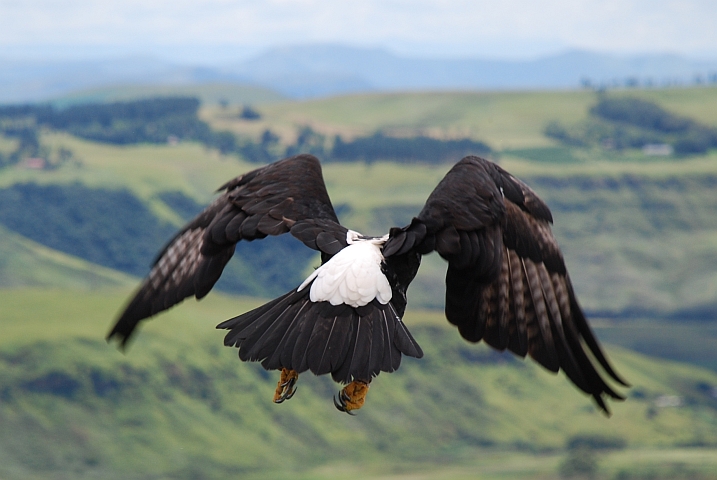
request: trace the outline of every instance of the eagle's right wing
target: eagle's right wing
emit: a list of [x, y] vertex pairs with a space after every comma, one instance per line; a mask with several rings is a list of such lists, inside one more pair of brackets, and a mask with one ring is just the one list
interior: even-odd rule
[[116, 337], [124, 347], [140, 321], [169, 308], [191, 296], [201, 299], [212, 289], [234, 252], [236, 243], [241, 240], [254, 240], [289, 232], [308, 246], [328, 256], [333, 255], [346, 246], [347, 229], [340, 224], [327, 193], [318, 159], [310, 155], [298, 155], [243, 174], [220, 188], [224, 193], [179, 232], [165, 247], [157, 258], [150, 272], [108, 335], [108, 341]]

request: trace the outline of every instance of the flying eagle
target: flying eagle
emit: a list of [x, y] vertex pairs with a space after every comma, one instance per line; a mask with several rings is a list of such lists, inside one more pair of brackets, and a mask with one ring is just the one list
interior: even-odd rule
[[246, 173], [220, 187], [221, 195], [186, 226], [161, 251], [150, 272], [107, 336], [125, 346], [139, 322], [194, 296], [200, 300], [212, 289], [241, 239], [248, 241], [288, 233], [321, 254], [321, 265], [296, 288], [262, 306], [219, 324], [216, 328], [229, 330], [223, 344], [237, 348], [240, 360], [260, 362], [265, 369], [282, 371], [273, 400], [278, 404], [294, 396], [298, 375], [308, 370], [317, 375], [329, 374], [344, 386], [333, 400], [339, 410], [350, 413], [363, 405], [370, 381], [380, 373], [398, 370], [403, 355], [419, 358], [424, 354], [402, 320], [407, 302], [406, 292], [419, 267], [422, 256], [435, 251], [447, 261], [445, 315], [464, 339], [530, 357], [552, 372], [562, 370], [577, 387], [593, 397], [598, 406], [607, 413], [606, 397], [623, 400], [597, 370], [598, 366], [619, 385], [628, 386], [609, 364], [577, 301], [564, 261], [550, 228], [553, 218], [547, 206], [528, 186], [492, 162], [470, 155], [455, 164], [432, 192], [420, 213], [405, 227], [392, 229], [382, 237], [365, 236], [341, 225], [331, 204], [318, 159], [310, 155], [297, 155]]

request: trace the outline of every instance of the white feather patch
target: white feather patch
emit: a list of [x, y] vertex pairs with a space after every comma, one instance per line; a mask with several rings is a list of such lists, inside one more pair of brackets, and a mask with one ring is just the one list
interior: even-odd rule
[[379, 245], [371, 241], [359, 241], [350, 244], [335, 255], [327, 262], [314, 271], [299, 287], [297, 291], [301, 291], [313, 280], [310, 291], [310, 300], [314, 302], [327, 301], [334, 305], [346, 304], [356, 308], [370, 303], [375, 297], [381, 304], [386, 304], [392, 299], [392, 290], [386, 277], [381, 270], [381, 263], [383, 259]]

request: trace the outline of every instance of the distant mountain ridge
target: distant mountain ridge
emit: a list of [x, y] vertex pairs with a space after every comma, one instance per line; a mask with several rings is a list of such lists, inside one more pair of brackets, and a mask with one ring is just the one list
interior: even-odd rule
[[64, 62], [55, 60], [39, 61], [5, 60], [0, 57], [0, 103], [12, 103], [44, 101], [53, 99], [79, 91], [121, 85], [185, 85], [212, 82], [247, 83], [242, 79], [236, 78], [211, 68], [179, 66], [151, 57], [125, 57], [102, 60], [68, 61]]
[[324, 44], [273, 48], [251, 59], [235, 64], [213, 67], [185, 66], [150, 57], [135, 57], [67, 62], [43, 61], [0, 60], [0, 103], [10, 103], [51, 99], [79, 90], [117, 85], [160, 84], [183, 85], [214, 83], [247, 84], [267, 87], [289, 97], [300, 99], [370, 91], [437, 90], [555, 89], [576, 88], [587, 81], [596, 86], [620, 84], [630, 81], [645, 84], [663, 85], [667, 83], [717, 82], [717, 60], [696, 60], [674, 54], [651, 54], [624, 56], [583, 51], [570, 51], [533, 60], [512, 60], [413, 58], [396, 55], [385, 50]]
[[681, 56], [666, 54], [637, 55], [627, 57], [583, 51], [572, 51], [528, 61], [473, 59], [438, 59], [401, 57], [379, 49], [358, 49], [342, 46], [317, 45], [284, 47], [269, 50], [260, 56], [233, 66], [229, 71], [258, 83], [272, 87], [288, 96], [302, 98], [314, 96], [311, 91], [302, 91], [302, 84], [333, 86], [334, 90], [328, 93], [350, 93], [358, 91], [441, 90], [510, 89], [550, 89], [575, 88], [588, 79], [595, 85], [610, 84], [614, 81], [633, 77], [643, 82], [650, 80], [657, 85], [668, 81], [690, 82], [695, 75], [702, 75], [706, 81], [711, 74], [717, 74], [717, 61], [694, 61]]

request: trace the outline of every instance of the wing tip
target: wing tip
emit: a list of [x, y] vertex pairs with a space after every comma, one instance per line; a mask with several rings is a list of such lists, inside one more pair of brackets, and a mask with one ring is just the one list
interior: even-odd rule
[[116, 326], [106, 335], [105, 339], [108, 344], [116, 344], [117, 348], [123, 353], [127, 352], [131, 337], [133, 337], [132, 331], [128, 332], [122, 332]]
[[612, 416], [612, 412], [608, 406], [606, 400], [603, 396], [606, 395], [610, 397], [614, 401], [619, 401], [621, 402], [626, 400], [626, 396], [617, 393], [608, 387], [600, 392], [592, 394], [593, 399], [597, 404], [599, 408], [602, 412], [608, 418]]

